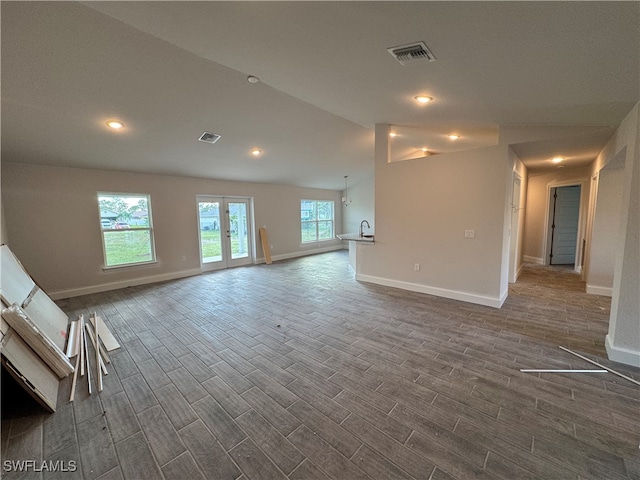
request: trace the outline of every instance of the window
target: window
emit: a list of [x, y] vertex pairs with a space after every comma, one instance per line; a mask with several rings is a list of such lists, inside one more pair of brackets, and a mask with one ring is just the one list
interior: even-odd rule
[[301, 200], [301, 233], [302, 243], [306, 243], [326, 240], [330, 240], [334, 238], [334, 201]]
[[155, 258], [150, 198], [148, 195], [138, 194], [98, 193], [98, 197], [100, 216], [100, 226], [102, 234], [105, 263], [105, 267], [114, 267], [154, 262]]

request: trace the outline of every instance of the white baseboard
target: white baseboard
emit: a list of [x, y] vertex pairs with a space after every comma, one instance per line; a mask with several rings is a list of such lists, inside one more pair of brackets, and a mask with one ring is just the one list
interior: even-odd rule
[[599, 295], [603, 296], [612, 297], [612, 287], [604, 287], [593, 285], [587, 284], [586, 287], [586, 293], [595, 295]]
[[546, 264], [545, 263], [543, 258], [537, 257], [528, 256], [524, 255], [523, 258], [523, 262], [528, 263], [542, 265]]
[[[324, 247], [311, 249], [302, 251], [283, 254], [272, 256], [272, 261], [278, 261], [301, 257], [311, 255], [322, 253], [326, 253], [332, 251], [342, 250], [343, 246], [340, 244], [328, 247]], [[261, 257], [255, 260], [254, 264], [261, 264], [266, 262], [265, 257]]]
[[86, 287], [48, 292], [48, 295], [54, 300], [74, 297], [109, 291], [129, 287], [172, 280], [201, 274], [201, 270], [198, 268], [163, 274], [143, 277], [107, 283]]
[[611, 338], [607, 333], [605, 340], [605, 347], [609, 360], [640, 368], [640, 351], [623, 348], [614, 346], [611, 342]]
[[496, 308], [500, 308], [506, 299], [508, 292], [503, 292], [500, 298], [486, 296], [465, 292], [446, 289], [419, 284], [372, 276], [368, 275], [356, 274], [356, 280], [359, 281], [397, 288], [405, 290], [428, 294], [467, 302]]

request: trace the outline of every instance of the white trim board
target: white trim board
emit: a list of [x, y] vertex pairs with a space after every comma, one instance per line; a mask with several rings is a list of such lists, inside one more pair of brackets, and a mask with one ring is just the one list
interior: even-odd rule
[[610, 335], [608, 333], [605, 338], [605, 347], [609, 360], [637, 367], [640, 367], [640, 351], [628, 349], [621, 347], [617, 347], [612, 344]]
[[612, 287], [605, 287], [587, 284], [586, 287], [586, 293], [595, 295], [599, 295], [603, 296], [612, 297]]
[[169, 273], [143, 277], [132, 279], [113, 282], [85, 287], [54, 291], [49, 294], [49, 297], [55, 300], [115, 290], [128, 287], [167, 281], [202, 274], [200, 268]]
[[407, 290], [467, 302], [497, 308], [501, 308], [509, 293], [504, 291], [500, 298], [447, 289], [425, 285], [366, 275], [356, 274], [356, 280], [359, 281]]
[[544, 259], [539, 257], [535, 257], [523, 255], [523, 262], [528, 263], [540, 265], [544, 265]]
[[[295, 252], [291, 253], [272, 256], [272, 261], [278, 261], [301, 257], [334, 251], [343, 250], [342, 245], [335, 245], [333, 246], [316, 248], [299, 252]], [[255, 264], [265, 264], [265, 257], [261, 257], [256, 259]]]

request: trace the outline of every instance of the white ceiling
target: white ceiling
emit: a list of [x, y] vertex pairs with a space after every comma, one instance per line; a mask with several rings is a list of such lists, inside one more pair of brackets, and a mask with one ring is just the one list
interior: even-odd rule
[[[410, 143], [441, 152], [484, 145], [503, 125], [570, 126], [572, 134], [551, 142], [528, 142], [513, 147], [532, 169], [547, 169], [550, 156], [563, 155], [569, 167], [591, 161], [619, 123], [640, 98], [640, 2], [254, 2], [2, 2], [2, 161], [10, 161], [172, 174], [340, 189], [347, 174], [352, 184], [373, 171], [373, 128], [376, 123], [393, 123], [417, 134]], [[435, 62], [401, 66], [385, 48], [423, 40], [437, 57]], [[204, 130], [223, 135], [214, 146], [196, 141]], [[103, 123], [109, 118], [120, 118], [127, 127], [121, 132], [108, 131]], [[454, 129], [463, 137], [459, 143], [443, 141], [444, 132]], [[412, 98], [421, 93], [435, 98], [429, 105], [418, 105]], [[259, 76], [262, 82], [252, 85], [245, 80], [248, 74]], [[576, 133], [576, 127], [605, 126], [594, 135], [592, 128]], [[257, 159], [248, 152], [256, 146], [265, 152]]]

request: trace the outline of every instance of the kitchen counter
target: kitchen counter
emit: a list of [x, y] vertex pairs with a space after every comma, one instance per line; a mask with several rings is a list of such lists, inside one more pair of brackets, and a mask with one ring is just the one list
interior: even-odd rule
[[348, 234], [340, 234], [335, 236], [342, 240], [353, 241], [357, 242], [370, 243], [374, 243], [374, 235], [369, 235], [369, 234], [362, 236], [356, 233], [352, 233]]

